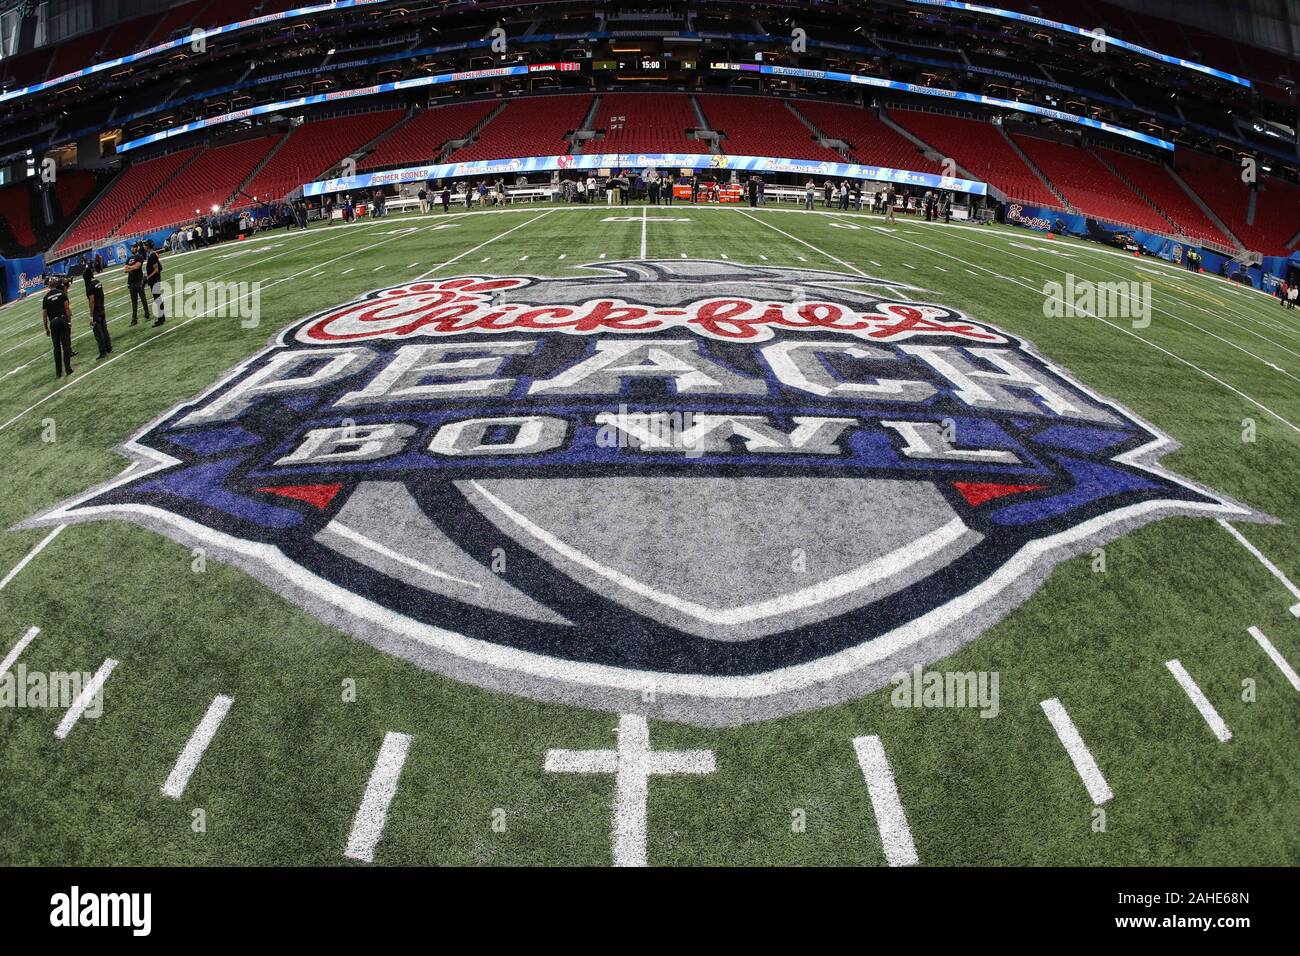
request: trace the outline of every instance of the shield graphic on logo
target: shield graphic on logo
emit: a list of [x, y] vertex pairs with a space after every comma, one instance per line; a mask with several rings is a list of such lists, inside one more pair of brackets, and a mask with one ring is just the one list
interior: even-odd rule
[[707, 725], [733, 725], [841, 702], [881, 687], [898, 671], [937, 660], [975, 638], [1031, 595], [1056, 564], [1159, 517], [1181, 514], [1263, 519], [1248, 508], [1162, 469], [1157, 460], [1178, 446], [1148, 423], [1094, 393], [1010, 334], [942, 305], [898, 298], [909, 287], [874, 277], [724, 261], [640, 260], [590, 263], [580, 278], [466, 275], [394, 285], [295, 324], [202, 395], [158, 418], [122, 448], [133, 464], [123, 475], [27, 523], [129, 519], [237, 565], [312, 613], [380, 649], [474, 685], [541, 699]]

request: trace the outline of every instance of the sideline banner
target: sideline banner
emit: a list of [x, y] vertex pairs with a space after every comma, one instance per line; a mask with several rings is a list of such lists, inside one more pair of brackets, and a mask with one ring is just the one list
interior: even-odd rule
[[106, 265], [124, 264], [130, 255], [130, 247], [138, 240], [152, 240], [158, 248], [162, 249], [169, 238], [180, 227], [173, 227], [127, 237], [116, 237], [100, 245], [74, 253], [64, 255], [57, 261], [48, 262], [47, 269], [52, 272], [66, 272], [84, 255], [92, 261], [96, 255], [101, 255]]
[[1061, 211], [1012, 203], [1007, 206], [1007, 223], [1044, 232], [1054, 232], [1092, 240], [1111, 246], [1117, 245], [1113, 236], [1121, 233], [1130, 237], [1149, 254], [1179, 265], [1185, 264], [1186, 251], [1196, 249], [1202, 256], [1201, 266], [1205, 272], [1228, 277], [1234, 281], [1260, 288], [1265, 274], [1273, 270], [1270, 266], [1271, 260], [1265, 260], [1264, 267], [1236, 264], [1228, 257], [1207, 248], [1183, 243], [1168, 237]]
[[45, 271], [45, 260], [42, 255], [18, 259], [0, 259], [0, 290], [3, 302], [7, 303], [26, 296], [43, 288], [43, 278]]
[[489, 177], [556, 170], [641, 169], [647, 168], [712, 170], [718, 172], [787, 173], [814, 177], [819, 183], [823, 178], [870, 180], [985, 195], [989, 187], [983, 182], [890, 168], [864, 165], [771, 157], [713, 154], [595, 154], [548, 156], [438, 164], [372, 173], [306, 183], [302, 186], [305, 197], [379, 186], [467, 177]]

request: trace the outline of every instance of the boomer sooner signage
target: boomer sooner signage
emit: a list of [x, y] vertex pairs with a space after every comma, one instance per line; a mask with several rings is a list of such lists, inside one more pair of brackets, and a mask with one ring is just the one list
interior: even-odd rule
[[973, 639], [1029, 596], [1057, 563], [1166, 514], [1249, 516], [1250, 510], [1163, 470], [1156, 460], [1176, 446], [1151, 426], [1090, 391], [1011, 335], [945, 306], [896, 297], [908, 287], [875, 278], [719, 261], [636, 261], [591, 263], [580, 278], [462, 275], [391, 286], [298, 323], [200, 397], [162, 416], [123, 447], [136, 466], [123, 476], [32, 520], [35, 525], [109, 518], [132, 520], [236, 564], [326, 621], [387, 652], [476, 685], [544, 699], [710, 725], [756, 720], [843, 701], [884, 685], [894, 673], [938, 659]]

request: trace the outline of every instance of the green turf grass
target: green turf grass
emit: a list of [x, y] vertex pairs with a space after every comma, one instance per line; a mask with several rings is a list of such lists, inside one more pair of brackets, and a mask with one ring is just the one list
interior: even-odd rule
[[[44, 630], [21, 659], [30, 669], [94, 671], [108, 655], [122, 662], [107, 684], [104, 715], [55, 740], [60, 711], [0, 709], [0, 862], [12, 864], [348, 864], [341, 851], [385, 732], [415, 737], [375, 860], [381, 864], [604, 864], [610, 859], [610, 777], [544, 774], [546, 749], [611, 747], [616, 716], [482, 692], [389, 657], [315, 621], [242, 572], [211, 562], [196, 575], [189, 550], [134, 525], [95, 523], [69, 527], [0, 594], [0, 654], [34, 623]], [[1094, 574], [1087, 556], [1062, 565], [1028, 603], [935, 669], [999, 671], [1002, 713], [891, 708], [888, 690], [830, 709], [719, 732], [652, 721], [655, 749], [715, 749], [717, 773], [650, 780], [648, 845], [651, 864], [881, 864], [884, 854], [850, 739], [881, 735], [922, 864], [1293, 864], [1300, 862], [1300, 699], [1245, 631], [1257, 624], [1293, 663], [1300, 663], [1300, 622], [1286, 612], [1294, 599], [1213, 520], [1181, 518], [1154, 523], [1107, 546], [1105, 574]], [[1300, 431], [1300, 314], [1220, 281], [1083, 244], [997, 227], [948, 227], [867, 216], [677, 207], [647, 213], [691, 220], [645, 227], [647, 254], [857, 270], [927, 290], [916, 297], [950, 305], [1032, 341], [1047, 357], [1183, 443], [1163, 464], [1282, 520], [1239, 528], [1294, 580], [1300, 577]], [[159, 414], [196, 394], [294, 320], [461, 257], [434, 275], [530, 273], [574, 276], [583, 262], [640, 255], [640, 222], [603, 222], [611, 210], [544, 207], [400, 217], [167, 257], [167, 269], [197, 280], [265, 281], [259, 328], [219, 318], [128, 328], [129, 302], [117, 279], [107, 282], [116, 360], [95, 366], [90, 335], [79, 339], [78, 377], [55, 383], [34, 300], [0, 312], [0, 529], [119, 473], [125, 462], [112, 448]], [[1071, 272], [1081, 279], [1151, 279], [1157, 310], [1149, 329], [1043, 316], [1043, 284]], [[1114, 790], [1103, 833], [1093, 832], [1093, 806], [1038, 704], [1050, 696], [1063, 701]], [[158, 792], [181, 748], [217, 692], [236, 702], [179, 802]], [[1218, 744], [1163, 665], [1178, 656], [1234, 731], [1232, 743]], [[0, 576], [13, 567], [47, 532], [0, 532]], [[75, 333], [86, 333], [84, 302], [74, 285]], [[1244, 679], [1257, 681], [1257, 702], [1241, 701]], [[194, 809], [206, 811], [207, 833], [191, 831]], [[1242, 443], [1243, 419], [1255, 421], [1256, 442]], [[344, 679], [356, 680], [357, 701], [342, 701]], [[791, 831], [794, 811], [806, 813], [806, 832]], [[506, 832], [492, 829], [494, 810], [505, 810]]]

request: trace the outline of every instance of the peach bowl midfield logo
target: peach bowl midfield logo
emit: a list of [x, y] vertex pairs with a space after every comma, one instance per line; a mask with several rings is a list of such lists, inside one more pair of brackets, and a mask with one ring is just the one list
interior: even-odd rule
[[1056, 564], [1163, 515], [1263, 516], [1160, 468], [1158, 457], [1178, 446], [1150, 425], [1086, 388], [1009, 334], [940, 305], [888, 298], [906, 285], [833, 272], [710, 261], [592, 262], [580, 278], [462, 276], [408, 282], [300, 321], [198, 398], [163, 415], [122, 447], [135, 465], [121, 476], [28, 522], [28, 526], [107, 518], [131, 520], [237, 565], [319, 617], [378, 648], [471, 684], [543, 699], [706, 725], [738, 724], [841, 702], [885, 685], [895, 672], [937, 660], [976, 637], [1032, 594]]

